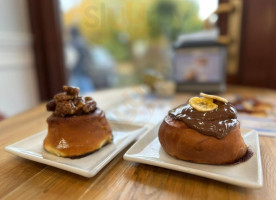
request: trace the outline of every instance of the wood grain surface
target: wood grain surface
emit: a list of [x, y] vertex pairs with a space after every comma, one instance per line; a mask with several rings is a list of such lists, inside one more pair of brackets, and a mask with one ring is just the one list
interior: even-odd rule
[[[189, 174], [142, 164], [126, 161], [122, 158], [124, 154], [131, 145], [126, 148], [119, 154], [95, 176], [92, 178], [85, 178], [75, 174], [42, 164], [27, 160], [13, 155], [5, 151], [4, 147], [47, 128], [46, 119], [49, 115], [45, 109], [45, 104], [41, 104], [40, 106], [11, 118], [5, 120], [0, 123], [0, 199], [98, 199], [156, 199], [160, 200], [175, 199], [251, 199], [273, 200], [276, 199], [276, 137], [260, 137], [260, 146], [262, 159], [264, 186], [260, 189], [248, 189]], [[231, 87], [228, 91], [231, 93], [242, 93], [264, 95], [276, 95], [276, 92], [271, 90], [255, 89]], [[178, 94], [171, 100], [171, 107], [175, 106], [186, 101], [189, 95], [185, 94]]]

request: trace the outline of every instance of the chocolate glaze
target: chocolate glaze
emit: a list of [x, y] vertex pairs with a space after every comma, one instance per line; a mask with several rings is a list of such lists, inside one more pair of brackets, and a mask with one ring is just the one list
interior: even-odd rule
[[237, 160], [233, 163], [232, 164], [234, 165], [242, 163], [248, 161], [253, 155], [254, 154], [252, 150], [248, 148], [246, 154], [244, 156]]
[[205, 135], [212, 136], [221, 139], [227, 135], [238, 123], [237, 116], [237, 112], [233, 105], [229, 103], [225, 103], [218, 101], [214, 100], [213, 102], [219, 106], [215, 110], [204, 112], [198, 111], [188, 104], [181, 105], [176, 108], [169, 111], [169, 115], [175, 119], [182, 121], [190, 128], [194, 129], [199, 132]]

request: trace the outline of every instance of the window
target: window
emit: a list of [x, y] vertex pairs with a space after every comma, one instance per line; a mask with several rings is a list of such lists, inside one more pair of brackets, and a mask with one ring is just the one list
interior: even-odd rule
[[121, 86], [137, 84], [150, 79], [150, 77], [159, 78], [169, 78], [171, 71], [171, 63], [172, 45], [180, 35], [195, 32], [206, 29], [206, 20], [217, 7], [218, 3], [217, 0], [208, 1], [200, 0], [146, 0], [142, 1], [128, 0], [115, 0], [111, 1], [103, 0], [60, 0], [60, 6], [62, 15], [65, 63], [68, 74], [68, 84], [77, 86], [81, 88], [82, 92], [86, 92], [101, 88]]

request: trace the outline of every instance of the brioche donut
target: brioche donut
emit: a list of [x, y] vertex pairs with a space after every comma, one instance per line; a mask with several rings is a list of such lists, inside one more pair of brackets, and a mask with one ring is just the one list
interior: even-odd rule
[[96, 102], [90, 97], [85, 97], [84, 99], [78, 95], [78, 88], [64, 86], [64, 93], [60, 93], [54, 96], [54, 99], [49, 102], [46, 107], [48, 111], [53, 111], [53, 114], [47, 119], [48, 127], [48, 132], [46, 138], [44, 139], [43, 146], [46, 151], [55, 155], [63, 157], [78, 157], [86, 155], [99, 149], [104, 145], [112, 142], [113, 138], [112, 131], [103, 111], [96, 107]]
[[100, 148], [104, 145], [112, 142], [112, 132], [107, 120], [103, 111], [98, 109], [94, 112], [90, 114], [71, 117], [66, 118], [52, 115], [47, 119], [48, 127], [48, 133], [44, 141], [44, 146], [45, 150], [49, 152], [58, 156], [65, 157], [74, 157], [84, 155], [92, 152]]
[[170, 155], [177, 158], [182, 160], [189, 161], [197, 163], [212, 164], [225, 164], [232, 163], [244, 156], [247, 150], [247, 147], [244, 142], [241, 136], [239, 124], [236, 125], [224, 138], [220, 139], [202, 134], [195, 130], [190, 128], [184, 123], [180, 121], [174, 119], [168, 115], [167, 115], [164, 120], [160, 127], [158, 136], [161, 145], [166, 152]]
[[[246, 155], [247, 151], [247, 147], [243, 140], [240, 130], [240, 124], [237, 118], [237, 113], [234, 107], [229, 102], [222, 102], [215, 100], [203, 102], [205, 99], [199, 99], [199, 101], [197, 96], [196, 102], [200, 102], [194, 107], [201, 107], [197, 110], [188, 103], [180, 106], [170, 111], [163, 121], [159, 129], [158, 135], [160, 143], [165, 152], [174, 157], [182, 160], [205, 164], [228, 164], [233, 163]], [[216, 104], [216, 107], [209, 112], [208, 104]], [[204, 111], [205, 108], [208, 111]]]

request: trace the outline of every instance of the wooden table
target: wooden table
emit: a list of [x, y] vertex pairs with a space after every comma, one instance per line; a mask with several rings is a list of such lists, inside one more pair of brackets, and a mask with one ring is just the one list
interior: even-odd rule
[[[122, 157], [130, 145], [119, 154], [93, 178], [85, 178], [75, 174], [42, 164], [24, 159], [5, 152], [4, 147], [47, 128], [46, 119], [49, 115], [45, 108], [45, 104], [41, 104], [33, 109], [5, 120], [0, 123], [0, 198], [3, 199], [108, 199], [156, 199], [160, 200], [175, 199], [269, 199], [276, 199], [276, 138], [270, 137], [260, 137], [260, 145], [262, 160], [264, 184], [263, 188], [259, 189], [248, 189], [189, 174], [142, 164], [126, 161]], [[233, 93], [243, 93], [265, 95], [274, 95], [276, 98], [276, 92], [270, 90], [230, 87], [228, 92]], [[171, 107], [175, 106], [186, 101], [188, 95], [178, 94], [171, 100]], [[121, 95], [120, 89], [115, 92], [109, 91], [99, 92], [94, 95], [100, 98], [106, 95], [112, 96]], [[106, 106], [102, 101], [101, 105]]]

